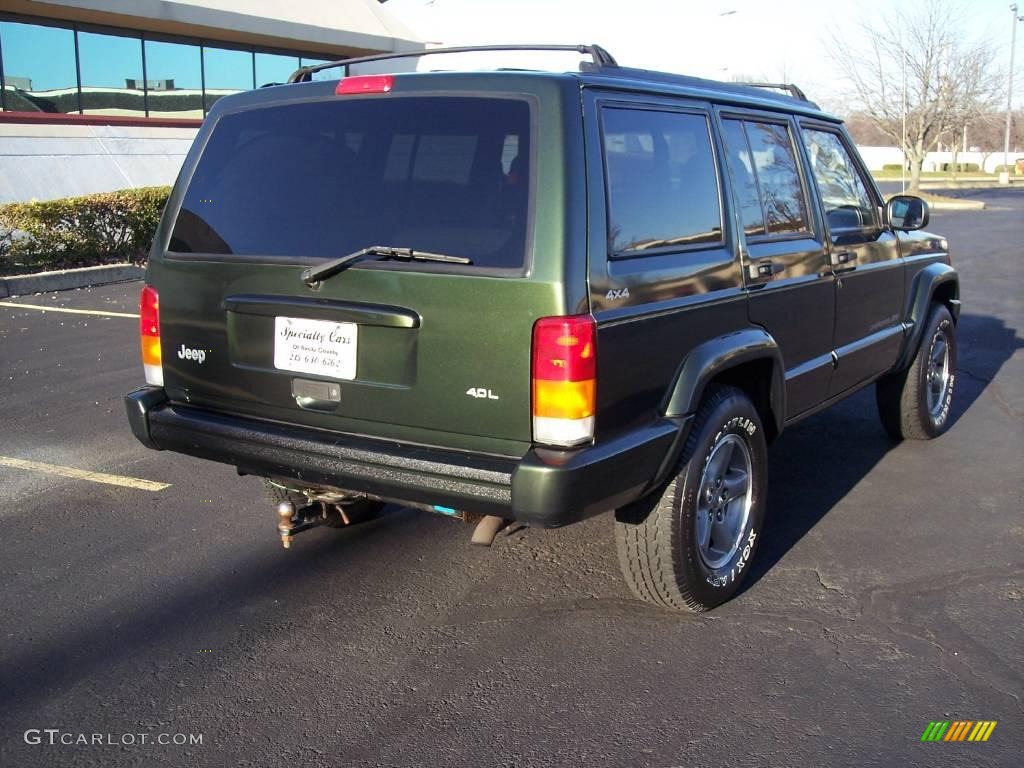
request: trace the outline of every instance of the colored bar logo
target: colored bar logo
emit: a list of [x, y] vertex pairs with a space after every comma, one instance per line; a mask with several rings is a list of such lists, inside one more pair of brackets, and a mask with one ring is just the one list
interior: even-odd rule
[[957, 742], [967, 741], [976, 742], [987, 741], [995, 728], [997, 721], [933, 721], [928, 724], [921, 737], [922, 742], [952, 741]]

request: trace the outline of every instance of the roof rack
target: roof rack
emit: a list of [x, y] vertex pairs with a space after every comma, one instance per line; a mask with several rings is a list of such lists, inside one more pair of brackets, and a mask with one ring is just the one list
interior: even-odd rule
[[618, 67], [617, 61], [608, 51], [596, 44], [580, 44], [576, 45], [492, 45], [440, 48], [406, 52], [383, 54], [340, 60], [299, 68], [288, 78], [287, 83], [305, 82], [312, 79], [313, 73], [335, 67], [344, 67], [344, 75], [348, 74], [350, 65], [369, 62], [403, 58], [417, 58], [430, 55], [475, 52], [508, 51], [564, 51], [590, 55], [595, 67]]
[[759, 88], [779, 90], [787, 92], [793, 97], [802, 101], [809, 101], [806, 95], [796, 84], [787, 83], [749, 82], [740, 81], [734, 84]]

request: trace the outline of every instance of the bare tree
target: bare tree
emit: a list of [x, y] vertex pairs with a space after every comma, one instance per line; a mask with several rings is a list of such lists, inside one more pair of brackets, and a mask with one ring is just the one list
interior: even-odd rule
[[851, 26], [857, 31], [851, 35], [849, 24], [831, 34], [835, 61], [850, 83], [854, 109], [869, 117], [880, 130], [902, 147], [910, 166], [910, 191], [919, 189], [921, 169], [927, 153], [935, 148], [941, 134], [960, 134], [964, 125], [993, 107], [1001, 92], [1001, 79], [994, 60], [994, 48], [966, 38], [956, 10], [945, 0], [918, 0], [902, 6], [888, 18], [866, 17]]

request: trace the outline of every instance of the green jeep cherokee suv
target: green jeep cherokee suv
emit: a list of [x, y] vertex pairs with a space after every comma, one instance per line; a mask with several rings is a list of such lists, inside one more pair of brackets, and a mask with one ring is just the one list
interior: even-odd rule
[[903, 195], [884, 202], [840, 121], [822, 112], [792, 85], [775, 90], [624, 68], [598, 46], [563, 46], [591, 56], [577, 71], [453, 71], [349, 76], [352, 60], [299, 70], [287, 84], [221, 98], [210, 112], [184, 164], [156, 235], [141, 301], [143, 359], [148, 386], [126, 396], [130, 427], [144, 445], [225, 463], [266, 480], [284, 542], [314, 524], [346, 525], [373, 514], [386, 500], [478, 522], [477, 538], [487, 543], [505, 520], [552, 528], [613, 511], [622, 571], [636, 595], [652, 603], [690, 611], [712, 608], [736, 593], [760, 541], [765, 511], [768, 444], [788, 426], [873, 383], [883, 426], [896, 438], [934, 438], [948, 426], [955, 379], [959, 287], [944, 239], [919, 231], [929, 221], [926, 203]]

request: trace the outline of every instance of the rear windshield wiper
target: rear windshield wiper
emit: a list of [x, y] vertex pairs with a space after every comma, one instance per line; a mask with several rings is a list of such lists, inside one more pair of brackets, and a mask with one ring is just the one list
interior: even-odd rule
[[343, 270], [352, 263], [360, 259], [368, 256], [409, 261], [414, 260], [431, 261], [467, 265], [473, 263], [470, 259], [461, 257], [415, 250], [410, 248], [402, 248], [386, 246], [371, 246], [341, 257], [327, 261], [315, 267], [311, 267], [303, 271], [301, 276], [303, 281], [311, 287]]

